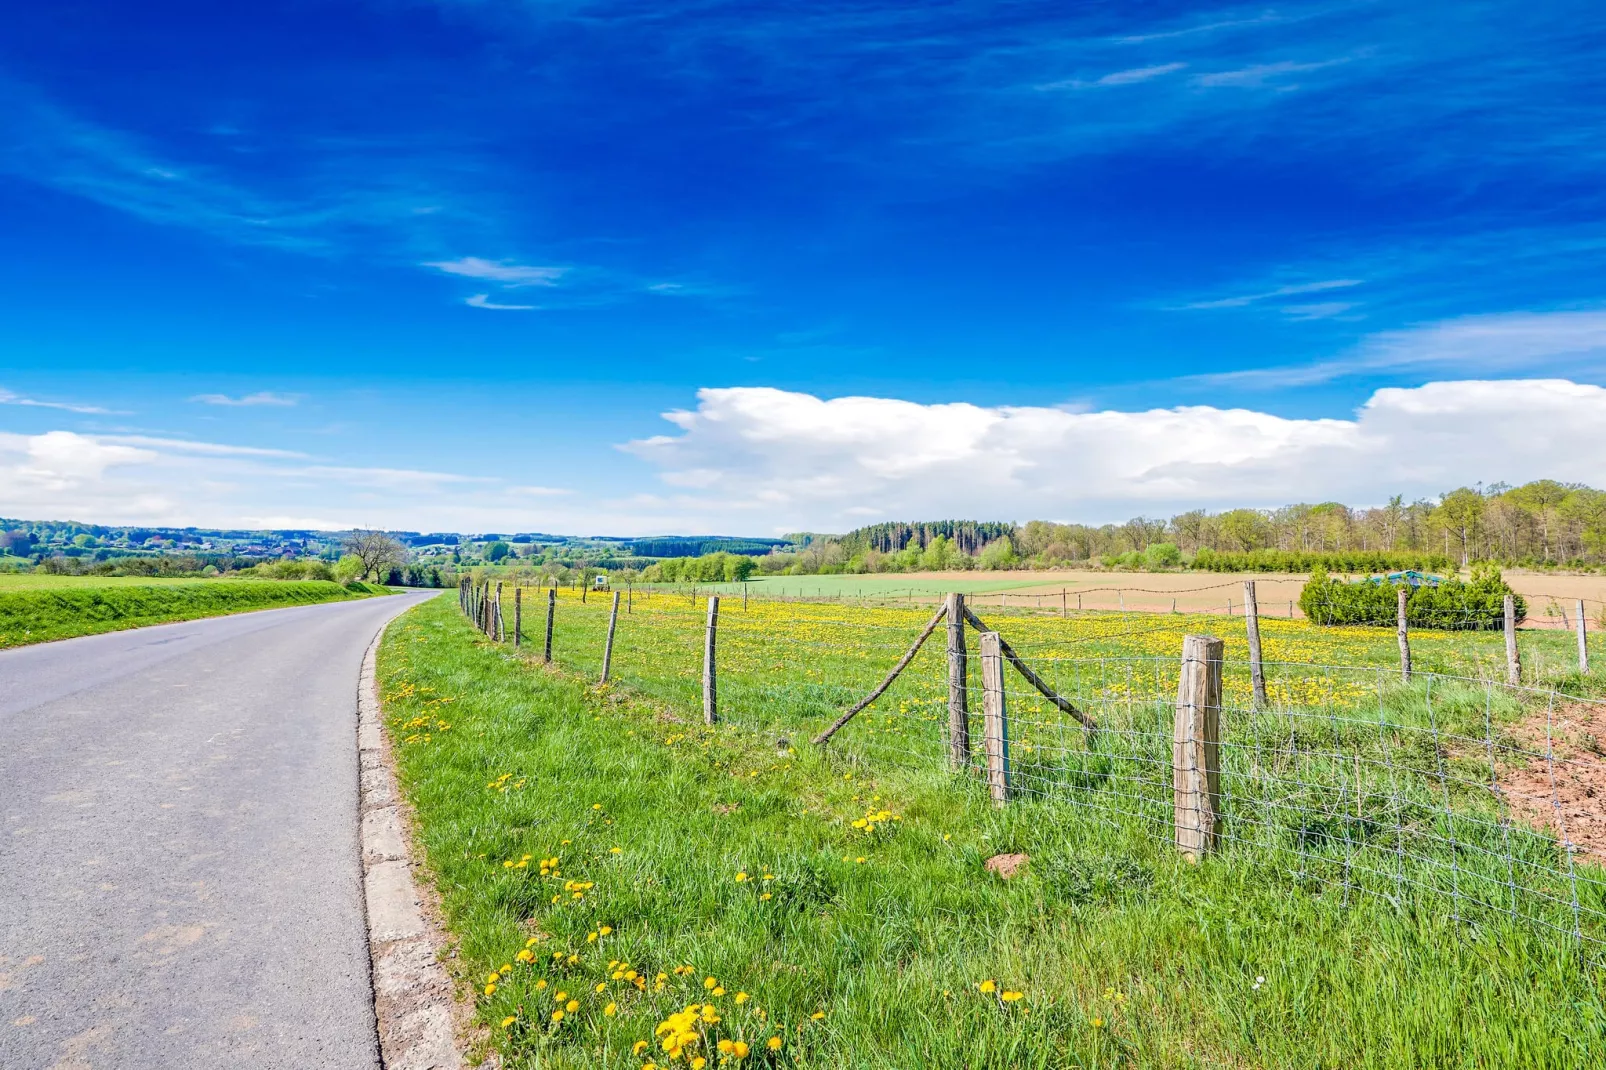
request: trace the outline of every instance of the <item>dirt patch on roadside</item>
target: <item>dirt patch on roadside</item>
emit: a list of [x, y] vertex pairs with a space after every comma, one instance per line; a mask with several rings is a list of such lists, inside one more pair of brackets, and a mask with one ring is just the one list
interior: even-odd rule
[[[1529, 757], [1502, 770], [1498, 784], [1514, 816], [1574, 844], [1578, 857], [1606, 866], [1606, 703], [1575, 703], [1527, 719], [1511, 733]], [[1554, 762], [1545, 759], [1547, 749], [1554, 754]]]

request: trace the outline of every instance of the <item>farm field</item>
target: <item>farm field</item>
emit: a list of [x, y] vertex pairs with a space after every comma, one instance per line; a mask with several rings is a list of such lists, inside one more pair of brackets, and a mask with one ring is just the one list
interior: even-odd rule
[[179, 585], [215, 582], [207, 579], [184, 577], [113, 577], [56, 575], [32, 572], [0, 572], [0, 592], [15, 590], [58, 589], [88, 587], [153, 586]]
[[[833, 597], [936, 602], [947, 591], [960, 591], [988, 606], [1038, 607], [1058, 611], [1063, 590], [1069, 609], [1075, 609], [1080, 595], [1083, 609], [1170, 612], [1174, 599], [1178, 612], [1226, 613], [1227, 600], [1241, 613], [1243, 579], [1254, 579], [1262, 615], [1301, 617], [1297, 602], [1307, 576], [1287, 573], [1235, 574], [1167, 572], [1153, 573], [1066, 570], [756, 577], [747, 582], [750, 594], [761, 597]], [[1525, 627], [1563, 627], [1559, 609], [1571, 620], [1574, 599], [1584, 598], [1591, 617], [1606, 611], [1606, 575], [1537, 573], [1509, 570], [1504, 575], [1510, 587], [1530, 601], [1530, 618]], [[740, 594], [742, 583], [698, 585], [700, 591]], [[686, 584], [665, 589], [686, 590]]]
[[330, 581], [158, 580], [76, 582], [90, 577], [25, 577], [55, 581], [0, 586], [0, 648], [36, 643], [144, 626], [275, 607], [337, 601], [389, 593], [387, 589], [373, 584], [341, 585]]
[[[1249, 703], [1241, 619], [1195, 615], [1047, 614], [977, 607], [1027, 660], [1103, 725], [1099, 748], [1016, 677], [1007, 685], [1017, 798], [995, 810], [974, 770], [947, 772], [942, 725], [947, 692], [941, 629], [884, 696], [821, 750], [807, 741], [880, 679], [928, 621], [933, 608], [725, 600], [719, 621], [719, 725], [699, 723], [703, 606], [686, 596], [641, 595], [617, 625], [610, 686], [597, 685], [606, 630], [606, 601], [560, 592], [554, 630], [555, 668], [540, 666], [544, 600], [524, 591], [524, 646], [486, 641], [446, 596], [411, 612], [390, 629], [380, 653], [380, 679], [401, 777], [483, 1020], [510, 1067], [684, 1066], [697, 1056], [757, 1066], [1587, 1066], [1606, 1037], [1606, 883], [1587, 843], [1575, 864], [1539, 811], [1496, 814], [1487, 780], [1528, 771], [1527, 734], [1545, 699], [1495, 687], [1499, 637], [1418, 633], [1419, 667], [1462, 677], [1398, 685], [1387, 656], [1393, 635], [1264, 619], [1270, 712]], [[1196, 867], [1181, 861], [1170, 841], [1169, 738], [1181, 636], [1211, 630], [1225, 639], [1228, 845]], [[1564, 635], [1524, 635], [1533, 676], [1566, 683]], [[1030, 857], [1007, 881], [983, 864], [1016, 853]]]

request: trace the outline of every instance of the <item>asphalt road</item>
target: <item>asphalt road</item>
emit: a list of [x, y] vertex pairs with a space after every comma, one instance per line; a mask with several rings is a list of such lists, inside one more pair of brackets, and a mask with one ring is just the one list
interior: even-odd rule
[[0, 1066], [6, 1070], [106, 1068], [378, 1068], [358, 838], [357, 682], [363, 651], [386, 621], [424, 596], [410, 594], [343, 603], [271, 610], [101, 635], [0, 652]]

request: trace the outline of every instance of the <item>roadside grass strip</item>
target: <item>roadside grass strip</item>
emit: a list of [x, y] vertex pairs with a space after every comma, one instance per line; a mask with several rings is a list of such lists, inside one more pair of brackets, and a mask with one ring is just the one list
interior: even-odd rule
[[1606, 1045], [1606, 975], [1573, 940], [1497, 914], [1464, 921], [1405, 899], [1339, 895], [1245, 845], [1191, 867], [1139, 821], [1041, 796], [993, 809], [979, 783], [930, 765], [879, 763], [836, 748], [821, 751], [769, 721], [704, 727], [673, 685], [654, 695], [604, 686], [479, 636], [448, 596], [415, 608], [390, 626], [379, 654], [379, 684], [403, 790], [415, 809], [420, 843], [459, 949], [452, 964], [508, 1067], [1401, 1067], [1594, 1067]]
[[387, 592], [385, 588], [369, 584], [342, 585], [327, 581], [249, 581], [175, 582], [140, 585], [73, 586], [0, 590], [0, 648], [10, 647], [157, 624], [202, 618], [267, 608], [347, 600]]

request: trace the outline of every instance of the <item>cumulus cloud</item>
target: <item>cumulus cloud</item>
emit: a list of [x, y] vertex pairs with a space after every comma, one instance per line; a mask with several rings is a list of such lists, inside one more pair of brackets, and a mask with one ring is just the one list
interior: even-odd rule
[[1476, 480], [1522, 481], [1540, 476], [1606, 484], [1606, 464], [1597, 447], [1598, 429], [1606, 424], [1606, 388], [1559, 379], [1465, 380], [1379, 390], [1348, 419], [1296, 419], [1248, 409], [1188, 406], [1140, 411], [1070, 411], [1048, 407], [921, 403], [878, 397], [822, 398], [770, 388], [704, 389], [695, 410], [664, 414], [681, 432], [632, 442], [623, 448], [657, 466], [680, 508], [740, 529], [830, 529], [863, 523], [867, 504], [881, 517], [971, 516], [1111, 520], [1142, 512], [1335, 498], [1363, 503], [1393, 492], [1430, 495]]

